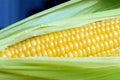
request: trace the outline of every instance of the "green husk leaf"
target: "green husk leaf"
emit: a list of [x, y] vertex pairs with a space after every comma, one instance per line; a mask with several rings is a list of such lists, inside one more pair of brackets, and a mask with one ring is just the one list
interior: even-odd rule
[[[109, 18], [111, 14], [112, 15], [111, 17], [114, 17], [119, 16], [119, 11], [120, 3], [119, 5], [120, 0], [76, 0], [72, 1], [69, 1], [67, 2], [52, 8], [34, 15], [23, 20], [12, 25], [11, 25], [4, 29], [0, 31], [0, 50], [4, 49], [5, 48], [10, 45], [14, 44], [18, 42], [34, 36], [50, 33], [49, 32], [57, 31], [65, 29], [72, 28], [73, 26], [76, 27], [76, 25], [80, 26], [91, 22], [100, 20], [105, 19], [104, 17]], [[118, 10], [115, 10], [116, 8], [118, 8]], [[114, 10], [113, 12], [110, 10]], [[114, 14], [114, 11], [116, 12]], [[105, 14], [104, 12], [105, 10]], [[93, 17], [91, 17], [92, 15]], [[95, 15], [96, 17], [94, 17]], [[109, 12], [106, 12], [107, 11]], [[96, 15], [97, 13], [97, 16]], [[106, 15], [103, 15], [104, 14]]]
[[119, 80], [120, 78], [119, 76], [120, 72], [120, 57], [103, 57], [79, 58], [57, 58], [39, 57], [32, 57], [30, 58], [8, 59], [0, 59], [0, 80]]
[[[43, 23], [57, 21], [55, 20], [65, 19], [71, 17], [73, 17], [77, 15], [83, 15], [96, 12], [107, 10], [118, 8], [119, 8], [120, 4], [119, 3], [120, 1], [118, 0], [75, 0], [73, 1], [69, 1], [67, 2], [52, 8], [39, 13], [29, 17], [12, 25], [11, 25], [4, 29], [0, 31], [0, 39], [2, 39], [9, 36], [10, 35], [11, 35], [31, 27], [39, 25]], [[13, 31], [14, 29], [14, 33]]]
[[77, 27], [79, 27], [83, 25], [97, 21], [108, 19], [113, 18], [119, 18], [120, 16], [120, 8], [116, 9], [108, 10], [106, 11], [98, 12], [90, 14], [72, 17], [71, 19], [71, 17], [69, 18], [56, 21], [49, 23], [42, 24], [32, 28], [30, 28], [26, 30], [24, 30], [20, 32], [10, 36], [4, 39], [1, 39], [0, 42], [0, 49], [3, 49], [8, 46], [18, 42], [26, 39], [31, 37], [45, 34], [52, 32], [54, 32], [67, 29]]
[[[29, 17], [21, 21], [9, 26], [6, 28], [2, 30], [1, 29], [0, 35], [0, 39], [6, 38], [7, 37], [16, 33], [18, 33], [23, 30], [25, 30], [29, 28], [33, 28], [35, 26], [48, 22], [50, 22], [66, 18], [71, 17], [79, 13], [80, 16], [81, 14], [80, 12], [84, 11], [85, 9], [93, 5], [99, 1], [97, 0], [89, 0], [81, 1], [83, 0], [78, 0], [76, 1], [69, 1], [67, 2], [52, 8], [39, 13]], [[87, 12], [89, 13], [92, 11]], [[14, 29], [14, 33], [13, 31]]]

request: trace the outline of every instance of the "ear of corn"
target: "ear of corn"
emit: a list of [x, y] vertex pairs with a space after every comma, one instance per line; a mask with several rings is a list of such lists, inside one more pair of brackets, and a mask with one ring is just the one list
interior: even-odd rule
[[[120, 37], [120, 19], [115, 18], [115, 19], [104, 20], [104, 21], [92, 23], [79, 27], [66, 30], [59, 31], [57, 32], [53, 32], [48, 34], [42, 35], [25, 40], [14, 45], [8, 47], [4, 50], [3, 50], [1, 54], [2, 54], [1, 57], [24, 57], [37, 56], [41, 56], [58, 57], [86, 57], [98, 55], [105, 56], [103, 55], [110, 56], [115, 56], [120, 54], [116, 51], [116, 49], [112, 51], [110, 50], [109, 52], [109, 49], [118, 48], [119, 49], [120, 40], [119, 35]], [[115, 54], [113, 53], [116, 52]]]
[[[86, 80], [120, 80], [119, 74], [120, 66], [120, 57], [109, 57], [112, 56], [120, 56], [120, 37], [119, 39], [120, 33], [120, 11], [119, 4], [120, 0], [77, 0], [73, 0], [51, 9], [41, 12], [24, 20], [14, 24], [0, 31], [0, 58], [0, 73], [0, 79], [3, 80], [30, 80]], [[73, 57], [71, 58], [61, 58], [63, 57]], [[72, 58], [74, 57], [81, 57], [79, 58]], [[45, 56], [51, 56], [49, 57], [43, 57]], [[7, 56], [9, 58], [3, 58]], [[22, 56], [24, 58], [18, 58]]]

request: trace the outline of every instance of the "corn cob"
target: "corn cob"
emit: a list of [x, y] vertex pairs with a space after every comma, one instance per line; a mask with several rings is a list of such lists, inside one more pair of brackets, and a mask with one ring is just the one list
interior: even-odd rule
[[[0, 53], [2, 54], [1, 57], [7, 57], [11, 58], [18, 57], [38, 56], [42, 56], [57, 57], [81, 57], [98, 56], [102, 56], [104, 55], [109, 56], [113, 55], [112, 56], [118, 55], [120, 54], [116, 51], [119, 51], [120, 37], [120, 19], [114, 18], [116, 19], [110, 19], [101, 21], [88, 24], [85, 25], [80, 27], [72, 28], [67, 30], [63, 30], [58, 32], [54, 32], [47, 34], [34, 37], [30, 38], [8, 47]], [[118, 53], [113, 53], [116, 52]]]

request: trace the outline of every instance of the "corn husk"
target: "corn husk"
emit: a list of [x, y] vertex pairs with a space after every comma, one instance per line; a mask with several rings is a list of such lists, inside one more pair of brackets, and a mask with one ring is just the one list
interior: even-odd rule
[[119, 0], [72, 0], [52, 8], [39, 13], [27, 18], [12, 25], [11, 25], [4, 29], [0, 31], [0, 50], [4, 49], [5, 48], [10, 45], [12, 45], [16, 43], [31, 37], [39, 35], [46, 34], [50, 32], [60, 31], [61, 30], [68, 29], [74, 27], [82, 26], [82, 25], [96, 21], [103, 20], [109, 18], [119, 17], [120, 13], [119, 14], [120, 8]]
[[119, 73], [120, 75], [120, 57], [105, 57], [97, 58], [99, 57], [85, 58], [59, 58], [35, 57], [28, 58], [12, 59], [0, 59], [0, 80], [119, 80], [120, 78]]
[[[118, 80], [120, 79], [119, 75], [120, 71], [120, 61], [119, 63], [120, 57], [104, 57], [74, 58], [69, 58], [41, 57], [29, 57], [27, 58], [15, 58], [11, 59], [3, 58], [0, 59], [0, 80]], [[120, 16], [120, 3], [119, 5], [120, 0], [72, 0], [52, 8], [39, 13], [27, 18], [12, 25], [11, 25], [4, 29], [0, 31], [0, 51], [4, 50], [7, 47], [21, 41], [31, 37], [46, 34], [52, 32], [54, 32], [67, 29], [81, 26], [92, 22], [99, 21], [111, 18], [119, 18]]]

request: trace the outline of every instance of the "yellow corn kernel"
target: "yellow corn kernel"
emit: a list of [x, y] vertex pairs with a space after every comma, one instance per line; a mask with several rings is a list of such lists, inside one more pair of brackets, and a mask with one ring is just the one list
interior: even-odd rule
[[103, 56], [101, 57], [108, 56], [120, 56], [120, 47], [115, 47], [117, 48], [113, 48], [109, 50], [99, 52], [96, 54], [91, 56], [101, 56], [99, 57]]
[[[37, 56], [41, 56], [58, 57], [81, 57], [98, 56], [105, 56], [103, 55], [109, 56], [113, 56], [119, 54], [117, 53], [113, 53], [117, 50], [113, 50], [114, 49], [120, 46], [120, 19], [118, 19], [114, 18], [116, 19], [111, 19], [97, 22], [91, 23], [83, 26], [70, 29], [57, 32], [53, 32], [48, 34], [38, 36], [30, 38], [13, 45], [8, 47], [1, 52], [1, 57], [10, 57], [8, 58], [15, 57], [20, 57]], [[108, 50], [112, 50], [113, 51], [106, 51]]]

